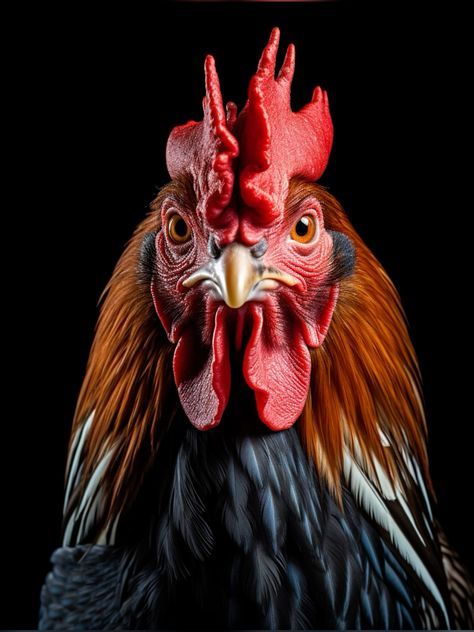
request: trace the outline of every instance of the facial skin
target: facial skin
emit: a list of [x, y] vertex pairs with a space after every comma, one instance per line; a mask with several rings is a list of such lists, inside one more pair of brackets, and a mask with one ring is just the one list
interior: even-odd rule
[[176, 345], [173, 364], [174, 375], [182, 405], [191, 423], [203, 431], [220, 423], [230, 392], [230, 353], [232, 347], [243, 352], [242, 370], [246, 383], [254, 390], [259, 418], [271, 429], [280, 430], [290, 427], [300, 414], [307, 396], [311, 369], [310, 348], [316, 348], [323, 342], [337, 300], [338, 285], [334, 275], [334, 233], [325, 229], [323, 211], [316, 195], [297, 185], [290, 187], [284, 218], [276, 224], [265, 227], [238, 225], [232, 239], [225, 239], [220, 231], [209, 226], [195, 210], [192, 200], [169, 195], [161, 205], [161, 228], [155, 238], [156, 259], [152, 290], [155, 307], [170, 341]]

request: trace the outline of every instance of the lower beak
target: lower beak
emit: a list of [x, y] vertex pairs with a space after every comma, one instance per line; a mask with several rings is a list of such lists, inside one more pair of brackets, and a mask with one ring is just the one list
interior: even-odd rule
[[259, 291], [274, 289], [281, 283], [291, 286], [298, 284], [297, 279], [274, 268], [268, 268], [258, 259], [252, 255], [250, 249], [238, 243], [233, 243], [226, 247], [219, 258], [210, 262], [183, 281], [183, 286], [189, 288], [201, 281], [211, 281], [218, 291], [221, 297], [230, 308], [238, 308], [256, 296]]

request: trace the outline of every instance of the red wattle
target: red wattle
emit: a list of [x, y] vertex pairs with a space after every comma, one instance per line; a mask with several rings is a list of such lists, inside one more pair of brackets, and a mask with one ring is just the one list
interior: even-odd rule
[[272, 430], [283, 430], [289, 428], [301, 414], [308, 392], [311, 369], [310, 353], [297, 324], [293, 327], [284, 326], [276, 330], [272, 327], [263, 327], [264, 319], [261, 306], [251, 304], [249, 308], [253, 321], [252, 331], [244, 354], [243, 371], [246, 382], [255, 392], [257, 410], [261, 420]]
[[211, 345], [204, 345], [198, 330], [191, 326], [187, 327], [177, 344], [173, 360], [173, 371], [181, 403], [185, 413], [193, 425], [200, 430], [207, 430], [218, 425], [228, 401], [230, 390], [230, 380], [231, 372], [230, 367], [228, 342], [224, 314], [224, 307], [220, 306], [216, 311], [212, 341]]

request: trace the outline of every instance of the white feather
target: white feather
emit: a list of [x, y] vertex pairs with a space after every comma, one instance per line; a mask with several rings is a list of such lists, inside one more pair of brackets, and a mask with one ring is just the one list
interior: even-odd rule
[[427, 510], [428, 510], [430, 519], [433, 520], [433, 516], [430, 502], [428, 498], [426, 487], [424, 483], [418, 463], [413, 459], [413, 465], [415, 469], [416, 473], [416, 480], [418, 481], [418, 485], [422, 491], [424, 498]]
[[407, 503], [403, 494], [401, 493], [397, 493], [397, 499], [400, 503], [414, 530], [418, 536], [423, 546], [427, 546], [426, 545], [425, 541], [420, 532], [416, 524], [412, 513]]
[[99, 484], [108, 465], [113, 455], [114, 451], [113, 449], [109, 449], [100, 460], [93, 473], [87, 485], [78, 510], [79, 513], [83, 512], [87, 504], [90, 504], [91, 500], [95, 494], [95, 492], [99, 490]]
[[102, 494], [100, 488], [100, 484], [105, 471], [108, 466], [113, 454], [113, 450], [109, 449], [98, 463], [88, 483], [78, 508], [75, 512], [76, 520], [79, 520], [80, 524], [77, 539], [77, 544], [81, 542], [97, 518], [102, 500]]
[[397, 493], [385, 470], [380, 463], [376, 458], [373, 458], [378, 485], [379, 490], [384, 498], [392, 501], [397, 499]]
[[[108, 449], [97, 465], [89, 481], [79, 504], [75, 509], [67, 522], [64, 533], [63, 542], [63, 546], [73, 546], [80, 543], [93, 525], [102, 510], [102, 493], [100, 487], [103, 476], [114, 454], [115, 451], [114, 446]], [[74, 530], [78, 524], [78, 529], [76, 538], [72, 538]], [[108, 524], [104, 530], [109, 530]]]
[[389, 512], [379, 492], [346, 448], [344, 454], [344, 470], [345, 476], [358, 502], [376, 522], [387, 531], [393, 543], [397, 548], [402, 556], [412, 567], [418, 576], [425, 584], [439, 604], [444, 615], [446, 626], [449, 627], [449, 621], [445, 604], [439, 590], [419, 556]]
[[93, 411], [91, 414], [77, 431], [70, 449], [66, 469], [67, 473], [67, 483], [64, 502], [64, 511], [65, 511], [70, 498], [72, 489], [80, 469], [80, 463], [84, 444], [88, 433], [92, 424], [94, 413]]
[[[115, 446], [111, 446], [105, 453], [94, 470], [79, 504], [74, 510], [68, 520], [64, 531], [63, 546], [73, 546], [81, 542], [101, 513], [103, 499], [100, 486], [104, 474], [114, 454]], [[66, 511], [72, 493], [80, 477], [83, 460], [83, 450], [87, 436], [93, 423], [94, 413], [94, 411], [76, 432], [69, 452], [67, 466], [67, 479], [64, 504], [64, 511]], [[112, 523], [107, 523], [96, 540], [96, 544], [114, 544], [120, 515], [118, 514]], [[77, 536], [72, 538], [75, 531]]]
[[383, 447], [390, 447], [390, 443], [387, 437], [380, 427], [378, 428], [380, 437], [381, 443]]
[[395, 500], [399, 502], [424, 547], [426, 544], [417, 526], [412, 513], [406, 501], [404, 492], [398, 483], [394, 487], [385, 470], [377, 459], [374, 457], [374, 463], [378, 482], [378, 486], [383, 497], [387, 500], [393, 501]]
[[[421, 490], [430, 519], [432, 519], [432, 512], [426, 488], [417, 462], [408, 453], [402, 446], [401, 453], [408, 470], [417, 486]], [[398, 482], [394, 491], [394, 495], [390, 500], [398, 500], [423, 545], [426, 544], [417, 526], [412, 513], [406, 501], [404, 490]], [[389, 485], [391, 484], [384, 470], [378, 461], [374, 458], [377, 474], [380, 482], [387, 480]], [[390, 441], [379, 427], [379, 432], [382, 446], [389, 448], [391, 447]], [[386, 499], [388, 497], [384, 492], [387, 486], [386, 482], [381, 491]], [[432, 531], [428, 524], [428, 522], [423, 514], [426, 523], [430, 534], [432, 537]], [[415, 467], [418, 469], [416, 474]]]
[[72, 546], [76, 543], [72, 541], [72, 535], [75, 519], [75, 511], [68, 521], [65, 528], [63, 538], [63, 544], [62, 542], [63, 547]]

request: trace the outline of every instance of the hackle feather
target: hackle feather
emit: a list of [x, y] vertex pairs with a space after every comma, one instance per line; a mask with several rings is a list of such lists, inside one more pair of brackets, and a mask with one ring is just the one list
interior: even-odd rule
[[[340, 498], [340, 487], [345, 449], [358, 452], [365, 470], [376, 481], [378, 460], [391, 481], [396, 482], [404, 465], [401, 447], [407, 447], [416, 457], [429, 481], [425, 443], [425, 423], [420, 396], [420, 379], [415, 355], [409, 337], [398, 294], [383, 268], [358, 235], [338, 202], [322, 186], [295, 180], [289, 192], [304, 199], [310, 192], [317, 196], [323, 207], [326, 228], [344, 233], [351, 239], [356, 249], [355, 272], [341, 282], [339, 298], [326, 340], [321, 347], [313, 351], [311, 385], [303, 412], [297, 424], [303, 446], [336, 498]], [[97, 523], [97, 533], [131, 503], [159, 450], [160, 438], [170, 424], [180, 402], [172, 378], [172, 348], [155, 313], [148, 284], [141, 278], [140, 253], [145, 236], [160, 229], [159, 210], [165, 196], [175, 196], [178, 201], [191, 195], [184, 181], [173, 181], [162, 189], [152, 204], [150, 213], [138, 227], [119, 261], [103, 295], [100, 317], [76, 411], [72, 435], [94, 410], [94, 420], [85, 445], [81, 480], [72, 500], [79, 498], [103, 453], [114, 445], [114, 456], [102, 480], [103, 507]], [[381, 443], [381, 430], [395, 448], [387, 451]]]

